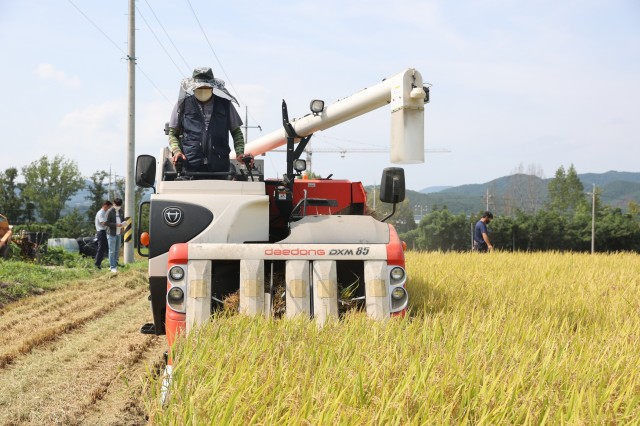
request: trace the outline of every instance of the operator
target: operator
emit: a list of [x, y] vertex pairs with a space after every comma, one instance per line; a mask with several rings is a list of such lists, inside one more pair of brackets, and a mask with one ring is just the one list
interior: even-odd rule
[[200, 67], [193, 70], [192, 79], [187, 79], [190, 93], [182, 100], [178, 101], [174, 107], [169, 124], [169, 145], [172, 155], [172, 159], [174, 166], [179, 161], [183, 160], [185, 171], [196, 172], [228, 172], [230, 168], [230, 161], [229, 132], [233, 138], [235, 154], [238, 161], [242, 161], [245, 143], [241, 129], [242, 121], [231, 101], [232, 97], [223, 97], [226, 91], [218, 91], [219, 95], [215, 93], [216, 82], [211, 67]]
[[483, 252], [492, 251], [493, 247], [488, 237], [487, 225], [490, 223], [493, 218], [493, 214], [489, 211], [485, 211], [481, 219], [476, 223], [474, 231], [473, 244], [473, 251]]

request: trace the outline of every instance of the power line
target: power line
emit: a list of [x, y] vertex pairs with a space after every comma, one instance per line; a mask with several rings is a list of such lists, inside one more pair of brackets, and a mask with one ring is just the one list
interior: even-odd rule
[[171, 102], [166, 95], [162, 92], [148, 75], [147, 75], [136, 61], [136, 58], [130, 58], [128, 54], [113, 41], [108, 35], [75, 4], [74, 4], [72, 0], [67, 0], [85, 19], [89, 22], [109, 41], [122, 53], [127, 60], [134, 60], [135, 65], [138, 69], [154, 88], [170, 103]]
[[67, 1], [80, 13], [80, 14], [84, 16], [87, 21], [91, 23], [99, 32], [103, 34], [103, 36], [113, 44], [123, 55], [127, 56], [127, 53], [119, 46], [92, 20], [75, 4], [70, 0]]
[[[238, 91], [234, 86], [224, 68], [213, 47], [212, 44], [206, 34], [203, 27], [200, 22], [190, 1], [191, 0], [186, 0], [199, 27], [208, 45], [220, 67], [229, 84], [236, 94], [241, 103], [247, 105], [241, 98]], [[248, 114], [254, 122], [258, 122], [250, 113]]]
[[179, 75], [181, 76], [185, 75], [183, 71], [179, 67], [173, 59], [169, 53], [155, 33], [138, 7], [136, 5], [136, 11], [137, 9], [138, 13], [147, 26], [150, 31], [162, 49], [169, 58], [170, 60], [174, 65], [178, 71]]
[[145, 0], [145, 2], [151, 11], [154, 17], [159, 25], [162, 29], [167, 38], [171, 44], [182, 60], [188, 71], [194, 69], [190, 66], [182, 55], [180, 51], [175, 44], [163, 25], [156, 14], [152, 7], [147, 0]]
[[163, 97], [171, 104], [172, 104], [172, 102], [156, 85], [151, 79], [136, 62], [135, 64], [138, 69], [149, 82], [160, 94]]
[[192, 5], [191, 4], [190, 0], [186, 0], [199, 27], [208, 45], [220, 67], [222, 71], [230, 85], [237, 94], [238, 92], [233, 85], [215, 51], [202, 26]]

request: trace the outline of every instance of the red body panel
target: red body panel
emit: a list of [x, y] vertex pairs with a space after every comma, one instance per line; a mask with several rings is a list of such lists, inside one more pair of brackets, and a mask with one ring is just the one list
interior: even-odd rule
[[[166, 307], [165, 328], [169, 346], [170, 348], [172, 346], [178, 334], [184, 332], [186, 327], [186, 314], [174, 311], [167, 303]], [[185, 265], [188, 261], [188, 243], [174, 244], [169, 250], [167, 270], [170, 270], [171, 267], [175, 265]], [[170, 287], [169, 281], [167, 279], [167, 292], [169, 291]]]
[[[337, 200], [337, 206], [308, 206], [304, 215], [309, 215], [364, 214], [366, 202], [366, 192], [361, 182], [353, 182], [346, 180], [295, 179], [294, 183], [293, 196], [293, 204], [294, 206], [305, 197], [305, 189], [307, 198], [311, 198], [333, 200]], [[275, 194], [278, 184], [278, 180], [266, 180], [265, 182], [267, 195], [269, 196], [269, 206], [270, 223], [274, 224], [274, 218], [278, 218], [279, 212], [275, 199]], [[285, 222], [283, 220], [275, 222], [280, 226], [286, 226]]]
[[[405, 260], [403, 244], [399, 238], [397, 233], [394, 227], [390, 225], [389, 227], [390, 231], [390, 240], [386, 247], [387, 253], [387, 265], [396, 265], [405, 268]], [[401, 311], [392, 313], [391, 316], [397, 316], [404, 317], [406, 314], [406, 308]]]
[[397, 265], [405, 268], [405, 259], [403, 247], [402, 242], [399, 238], [397, 232], [393, 226], [389, 226], [390, 234], [390, 242], [386, 245], [387, 255], [387, 263], [390, 265]]

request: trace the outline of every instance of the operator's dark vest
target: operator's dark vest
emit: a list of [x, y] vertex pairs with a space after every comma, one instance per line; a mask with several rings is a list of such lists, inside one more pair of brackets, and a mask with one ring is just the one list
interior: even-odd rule
[[207, 131], [203, 112], [195, 96], [191, 95], [185, 98], [181, 111], [182, 143], [182, 148], [187, 160], [187, 168], [193, 170], [202, 170], [206, 160], [208, 171], [229, 171], [229, 133], [230, 101], [214, 95], [213, 108], [209, 126]]

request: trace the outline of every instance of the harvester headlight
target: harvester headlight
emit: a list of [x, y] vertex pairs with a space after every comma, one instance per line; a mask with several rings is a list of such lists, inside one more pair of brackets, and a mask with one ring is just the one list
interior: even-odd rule
[[173, 287], [169, 290], [167, 298], [168, 297], [169, 304], [173, 304], [178, 305], [182, 303], [184, 299], [184, 293], [182, 289], [178, 287]]
[[310, 109], [313, 114], [316, 115], [320, 113], [324, 110], [324, 102], [323, 100], [319, 100], [315, 99], [317, 100], [312, 100], [310, 103]]
[[392, 280], [396, 281], [400, 281], [404, 279], [405, 273], [404, 269], [400, 267], [393, 267], [395, 268], [391, 269], [390, 276]]
[[294, 169], [298, 172], [301, 172], [306, 170], [306, 161], [302, 159], [298, 159], [297, 161], [296, 159], [293, 165]]
[[179, 266], [173, 266], [169, 271], [169, 275], [172, 280], [175, 281], [179, 281], [183, 279], [185, 274], [183, 268]]
[[400, 300], [405, 297], [406, 293], [406, 290], [402, 287], [395, 287], [391, 293], [392, 298], [396, 300]]

